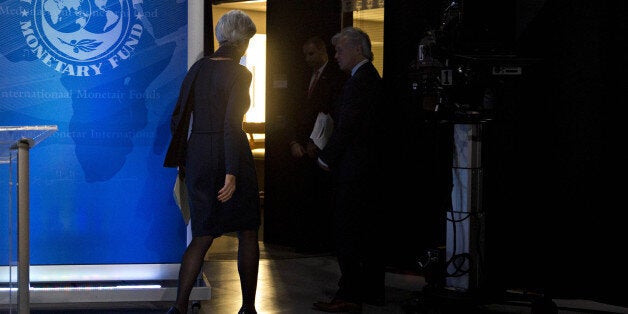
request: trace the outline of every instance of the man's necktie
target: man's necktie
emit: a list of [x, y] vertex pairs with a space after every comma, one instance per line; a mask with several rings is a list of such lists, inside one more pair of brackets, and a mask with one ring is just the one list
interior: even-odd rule
[[311, 80], [310, 85], [308, 91], [308, 98], [309, 98], [319, 78], [320, 71], [318, 70], [317, 70], [313, 73], [313, 77]]

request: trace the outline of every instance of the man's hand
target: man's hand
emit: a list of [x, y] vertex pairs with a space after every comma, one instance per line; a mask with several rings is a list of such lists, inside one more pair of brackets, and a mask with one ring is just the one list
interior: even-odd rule
[[291, 155], [295, 158], [301, 158], [306, 152], [302, 145], [297, 142], [292, 142], [290, 145]]
[[307, 143], [307, 148], [306, 148], [308, 156], [311, 158], [317, 158], [318, 152], [318, 147], [311, 141]]
[[322, 169], [326, 171], [330, 171], [330, 169], [328, 165], [319, 158], [318, 157], [317, 162], [318, 166]]

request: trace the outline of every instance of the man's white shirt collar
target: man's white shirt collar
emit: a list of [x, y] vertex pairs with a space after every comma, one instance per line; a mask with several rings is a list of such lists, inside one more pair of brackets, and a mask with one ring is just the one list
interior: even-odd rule
[[316, 74], [317, 72], [317, 76], [321, 76], [320, 75], [323, 71], [329, 61], [328, 61], [324, 63], [321, 67], [317, 69]]
[[367, 59], [363, 59], [363, 60], [359, 62], [359, 63], [354, 66], [351, 72], [351, 76], [353, 76], [359, 67], [368, 62], [368, 60]]

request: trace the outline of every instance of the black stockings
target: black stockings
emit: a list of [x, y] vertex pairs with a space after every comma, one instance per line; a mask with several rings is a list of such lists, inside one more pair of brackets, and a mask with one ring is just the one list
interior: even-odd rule
[[257, 230], [246, 230], [238, 233], [239, 244], [238, 249], [238, 270], [240, 279], [242, 294], [242, 309], [245, 309], [255, 313], [255, 302], [259, 264], [259, 249], [258, 234]]
[[184, 253], [180, 267], [179, 274], [179, 279], [176, 299], [175, 304], [176, 308], [182, 313], [187, 313], [190, 294], [201, 270], [205, 255], [212, 243], [214, 238], [211, 236], [204, 236], [200, 237], [193, 237], [190, 243]]
[[[242, 309], [255, 311], [255, 300], [257, 284], [259, 263], [259, 255], [258, 230], [238, 231], [238, 271], [240, 278], [242, 294]], [[187, 313], [190, 294], [201, 270], [206, 252], [210, 247], [214, 239], [211, 235], [210, 236], [194, 237], [188, 246], [183, 256], [179, 272], [179, 278], [177, 294], [175, 304], [176, 308], [182, 313]]]

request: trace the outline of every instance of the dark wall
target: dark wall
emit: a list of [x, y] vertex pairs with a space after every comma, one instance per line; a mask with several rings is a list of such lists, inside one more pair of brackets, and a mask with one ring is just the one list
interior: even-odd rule
[[[625, 79], [625, 58], [619, 47], [625, 45], [626, 5], [622, 2], [605, 1], [529, 0], [487, 2], [467, 0], [465, 18], [470, 23], [456, 43], [466, 53], [490, 53], [494, 46], [499, 53], [511, 52], [519, 58], [530, 60], [517, 80], [504, 85], [498, 117], [488, 130], [486, 148], [486, 185], [485, 189], [487, 264], [491, 285], [499, 287], [542, 287], [558, 296], [596, 298], [612, 302], [622, 301], [608, 283], [627, 280], [617, 256], [623, 250], [622, 190], [615, 180], [623, 180], [622, 134]], [[384, 80], [387, 96], [386, 109], [381, 119], [386, 127], [380, 139], [382, 150], [386, 152], [381, 193], [386, 196], [382, 209], [389, 213], [381, 231], [388, 247], [374, 249], [386, 254], [389, 266], [416, 270], [416, 260], [425, 250], [445, 245], [445, 210], [450, 206], [451, 178], [451, 129], [449, 124], [436, 122], [425, 115], [408, 91], [409, 66], [416, 58], [418, 44], [426, 31], [440, 24], [442, 11], [450, 1], [399, 0], [386, 2], [385, 15]], [[289, 198], [286, 193], [285, 178], [288, 174], [286, 142], [282, 131], [287, 107], [294, 97], [290, 87], [302, 65], [301, 44], [311, 33], [323, 33], [330, 37], [340, 29], [340, 1], [268, 1], [268, 60], [266, 206], [266, 241], [288, 244], [296, 231], [292, 229]], [[273, 87], [274, 82], [287, 81], [288, 88]], [[492, 15], [486, 6], [497, 9], [498, 15]]]
[[449, 144], [451, 129], [448, 125], [440, 124], [425, 120], [422, 114], [420, 105], [409, 98], [408, 77], [410, 65], [416, 60], [418, 44], [425, 35], [426, 31], [438, 26], [443, 5], [438, 1], [388, 1], [385, 8], [384, 45], [384, 71], [383, 76], [387, 99], [382, 117], [385, 127], [385, 131], [380, 140], [381, 148], [384, 152], [384, 176], [382, 180], [382, 194], [386, 196], [381, 208], [388, 213], [383, 230], [388, 241], [385, 250], [389, 266], [414, 271], [418, 270], [417, 259], [424, 254], [426, 249], [434, 249], [444, 244], [445, 230], [445, 205], [450, 190], [449, 181], [451, 153]]
[[268, 243], [292, 246], [299, 230], [295, 230], [295, 221], [293, 205], [300, 200], [294, 199], [291, 182], [294, 166], [293, 161], [289, 154], [289, 140], [286, 133], [287, 116], [300, 98], [300, 91], [297, 87], [301, 82], [304, 75], [309, 75], [311, 71], [304, 62], [302, 46], [306, 39], [316, 34], [329, 44], [332, 36], [340, 30], [340, 1], [268, 0], [267, 5], [267, 85], [266, 108], [266, 151], [265, 202], [264, 219], [265, 229], [264, 240]]
[[[621, 211], [615, 204], [621, 203], [621, 190], [610, 178], [619, 174], [620, 127], [623, 119], [616, 113], [625, 99], [621, 91], [626, 82], [625, 76], [614, 75], [624, 59], [618, 48], [624, 44], [626, 15], [625, 4], [608, 1], [554, 1], [548, 0], [526, 25], [517, 41], [519, 55], [539, 59], [537, 63], [526, 69], [521, 88], [521, 97], [503, 128], [494, 152], [500, 156], [492, 165], [493, 169], [502, 173], [503, 180], [491, 186], [495, 201], [492, 232], [494, 278], [501, 278], [500, 284], [543, 287], [555, 295], [605, 299], [612, 302], [620, 300], [619, 292], [609, 287], [614, 280], [625, 281], [627, 276], [612, 267], [618, 249], [617, 242], [626, 237], [621, 230], [623, 224], [616, 219]], [[590, 252], [598, 257], [590, 259]]]
[[[496, 118], [487, 129], [485, 155], [485, 190], [487, 271], [490, 287], [535, 287], [557, 296], [595, 298], [612, 303], [625, 302], [609, 283], [627, 278], [613, 266], [624, 235], [620, 216], [621, 190], [611, 178], [622, 177], [620, 155], [623, 118], [619, 111], [625, 102], [626, 75], [616, 75], [626, 60], [619, 47], [625, 46], [626, 4], [609, 1], [484, 1], [465, 1], [464, 24], [453, 37], [452, 52], [477, 55], [511, 54], [521, 61], [523, 72], [521, 76], [502, 83]], [[440, 22], [441, 10], [448, 4], [428, 1], [391, 1], [386, 3], [384, 79], [386, 83], [389, 133], [384, 147], [389, 151], [390, 179], [383, 182], [392, 182], [384, 193], [389, 196], [387, 232], [391, 237], [390, 257], [393, 264], [411, 267], [422, 250], [444, 244], [444, 221], [440, 218], [449, 204], [450, 130], [446, 124], [436, 124], [425, 116], [408, 92], [407, 78], [409, 66], [417, 54], [416, 47], [426, 31]]]
[[478, 1], [474, 0], [460, 1], [456, 23], [450, 23], [444, 28], [445, 13], [452, 1], [423, 1], [402, 0], [386, 2], [385, 16], [384, 78], [387, 96], [385, 120], [387, 133], [381, 141], [390, 170], [382, 181], [394, 184], [384, 184], [384, 195], [390, 195], [385, 204], [388, 215], [385, 227], [389, 245], [387, 253], [390, 266], [411, 270], [418, 270], [417, 260], [425, 255], [425, 251], [445, 247], [447, 210], [451, 210], [453, 139], [453, 120], [423, 110], [421, 101], [411, 92], [410, 77], [415, 74], [418, 46], [430, 30], [438, 32], [438, 46], [442, 56], [452, 60], [452, 54], [475, 55], [489, 55], [511, 53], [515, 45], [517, 25], [516, 20], [517, 7], [515, 1]]
[[[384, 128], [381, 138], [375, 139], [381, 143], [381, 151], [387, 152], [384, 168], [389, 168], [381, 179], [381, 192], [386, 198], [380, 209], [388, 214], [379, 233], [387, 240], [384, 247], [374, 248], [386, 256], [388, 266], [409, 270], [416, 270], [416, 260], [428, 249], [444, 244], [444, 203], [448, 198], [449, 178], [451, 154], [449, 144], [452, 135], [448, 126], [435, 124], [430, 121], [423, 123], [416, 106], [404, 99], [406, 77], [408, 66], [416, 56], [416, 48], [426, 29], [439, 23], [441, 4], [427, 1], [419, 7], [415, 1], [400, 1], [387, 4], [385, 12], [385, 70], [383, 74], [388, 98], [382, 117]], [[303, 73], [310, 73], [304, 66], [301, 46], [307, 37], [318, 34], [327, 42], [341, 27], [341, 1], [268, 1], [267, 8], [267, 43], [268, 47], [266, 168], [265, 199], [265, 242], [292, 246], [298, 230], [294, 229], [293, 205], [297, 200], [293, 198], [290, 183], [293, 170], [285, 130], [287, 114], [298, 97], [294, 88]], [[329, 47], [331, 59], [333, 61], [333, 47]]]

